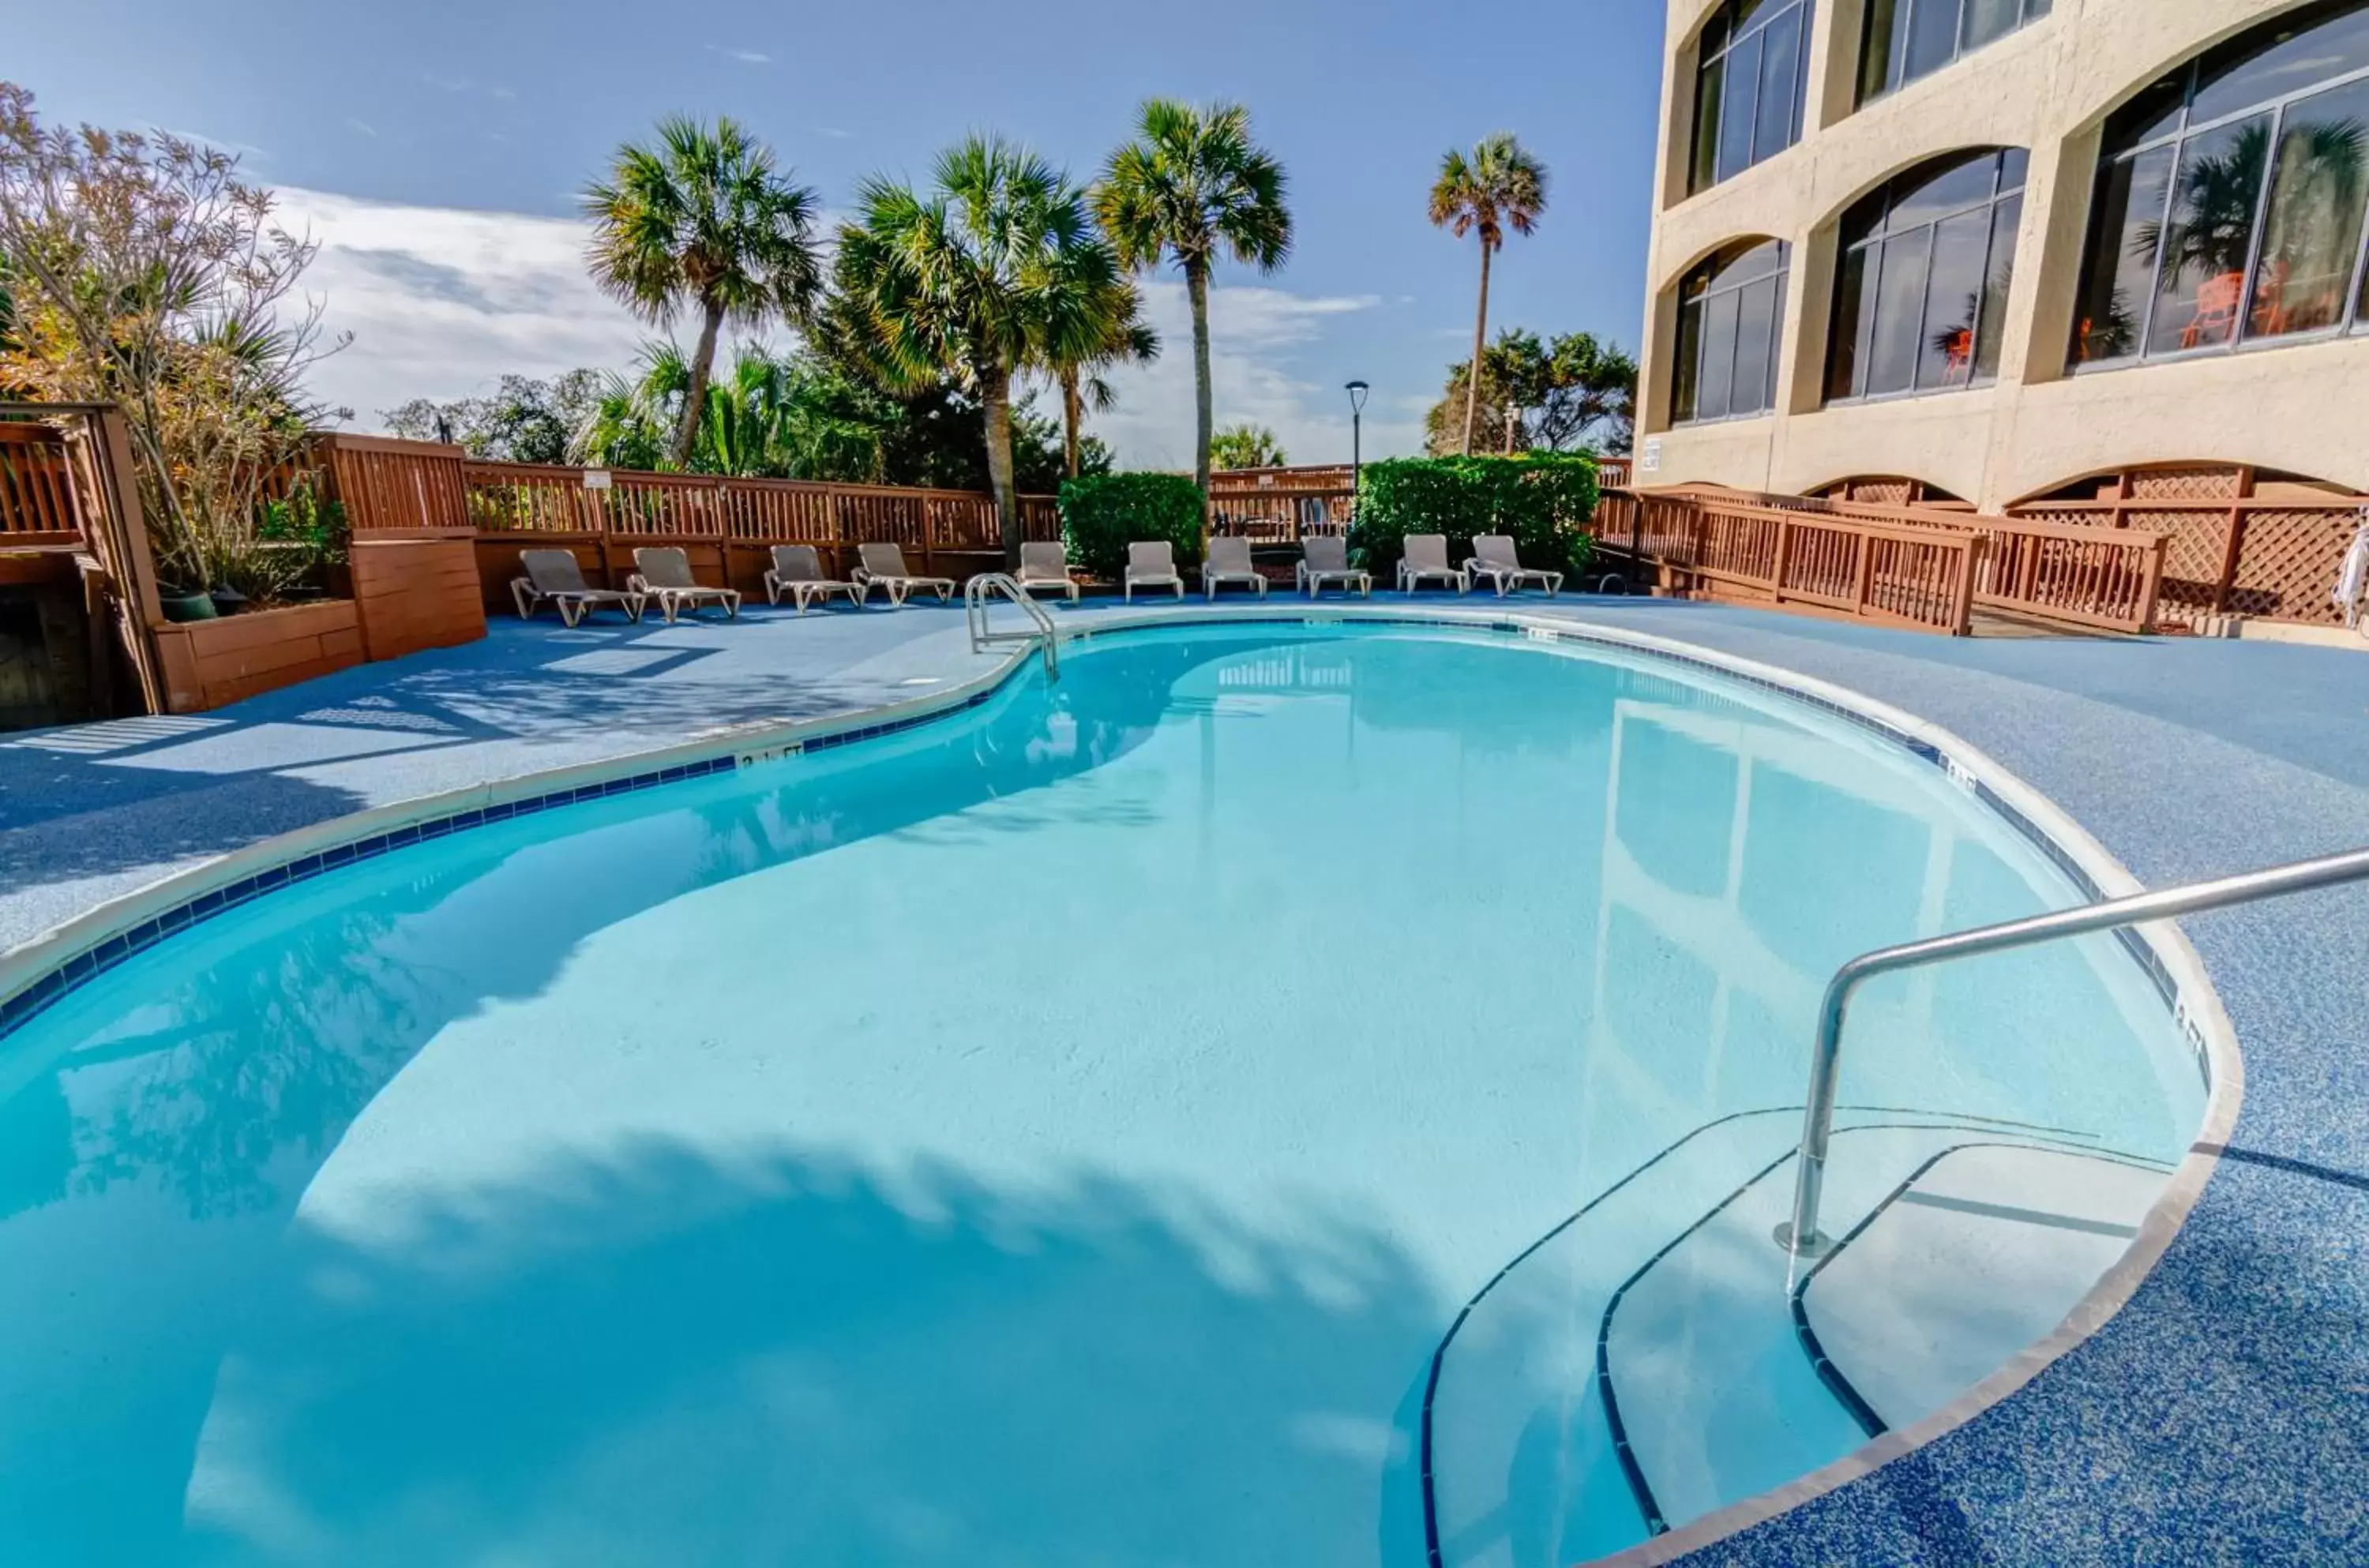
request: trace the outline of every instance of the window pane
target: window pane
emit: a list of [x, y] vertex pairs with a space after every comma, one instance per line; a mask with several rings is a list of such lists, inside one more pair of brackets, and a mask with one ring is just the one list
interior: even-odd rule
[[1757, 81], [1762, 37], [1757, 32], [1732, 50], [1727, 57], [1726, 100], [1722, 110], [1716, 177], [1724, 181], [1750, 166], [1754, 125], [1753, 98]]
[[1989, 200], [1993, 194], [1997, 166], [1997, 154], [1984, 153], [1922, 178], [1920, 183], [1903, 186], [1895, 191], [1885, 228], [1894, 233], [1930, 223], [1941, 216]]
[[1684, 306], [1679, 313], [1673, 364], [1672, 420], [1683, 424], [1697, 418], [1699, 376], [1703, 306], [1699, 303]]
[[1986, 277], [1992, 213], [1984, 209], [1947, 220], [1934, 230], [1930, 280], [1921, 336], [1917, 383], [1921, 388], [1955, 387], [1970, 383], [1975, 335]]
[[2033, 21], [2048, 16], [2052, 9], [2052, 0], [2025, 0], [2024, 15], [2027, 21]]
[[1724, 417], [1730, 410], [1738, 300], [1735, 292], [1712, 296], [1704, 306], [1703, 338], [1704, 342], [1698, 403], [1698, 418], [1708, 419]]
[[2002, 192], [2020, 189], [2025, 186], [2028, 176], [2029, 155], [2026, 149], [2010, 147], [2003, 150], [1999, 155], [1998, 189]]
[[1703, 68], [1699, 77], [1690, 191], [1700, 191], [1715, 183], [1724, 66], [1723, 61], [1714, 61]]
[[2267, 337], [2323, 329], [2341, 320], [2358, 252], [2364, 204], [2364, 155], [2369, 155], [2369, 81], [2289, 105], [2283, 116], [2255, 286], [2246, 322], [2248, 336]]
[[2268, 29], [2244, 35], [2202, 60], [2191, 123], [2204, 123], [2369, 65], [2369, 7], [2355, 7], [2316, 27]]
[[2184, 143], [2173, 189], [2169, 218], [2162, 231], [2162, 256], [2146, 349], [2152, 355], [2231, 341], [2240, 315], [2247, 265], [2270, 144], [2271, 117], [2260, 116], [2192, 137]]
[[1836, 305], [1829, 340], [1825, 395], [1829, 400], [1857, 395], [1860, 390], [1859, 372], [1864, 362], [1863, 341], [1868, 316], [1864, 309], [1864, 294], [1871, 251], [1863, 248], [1846, 251], [1839, 269], [1836, 292]]
[[1963, 48], [1969, 51], [1984, 46], [2016, 28], [2020, 23], [2020, 0], [1966, 0]]
[[1730, 409], [1732, 414], [1760, 412], [1768, 408], [1772, 331], [1775, 323], [1778, 280], [1772, 277], [1748, 286], [1739, 292], [1736, 347]]
[[1738, 285], [1778, 270], [1784, 267], [1784, 242], [1771, 240], [1757, 244], [1732, 258], [1699, 271], [1695, 277], [1706, 280], [1705, 287]]
[[2086, 250], [2073, 356], [2075, 363], [2118, 360], [2137, 352], [2154, 280], [2158, 233], [2163, 219], [2175, 153], [2171, 147], [2158, 147], [2131, 159], [2108, 163], [2100, 171]]
[[1960, 0], [1915, 0], [1910, 17], [1901, 80], [1912, 82], [1945, 65], [1954, 57], [1958, 34]]
[[1862, 102], [1877, 96], [1894, 85], [1893, 64], [1898, 26], [1909, 0], [1867, 0], [1867, 14], [1864, 27], [1859, 93]]
[[1794, 110], [1802, 14], [1799, 7], [1781, 15], [1766, 28], [1761, 38], [1762, 53], [1753, 157], [1756, 162], [1766, 159], [1791, 145], [1795, 140]]
[[1924, 316], [1925, 288], [1932, 235], [1929, 229], [1884, 242], [1864, 389], [1871, 395], [1906, 390], [1914, 383]]
[[2008, 299], [2011, 290], [2023, 198], [2020, 194], [2008, 197], [1994, 209], [1988, 263], [1977, 335], [1974, 376], [1976, 383], [1993, 380], [1997, 375]]

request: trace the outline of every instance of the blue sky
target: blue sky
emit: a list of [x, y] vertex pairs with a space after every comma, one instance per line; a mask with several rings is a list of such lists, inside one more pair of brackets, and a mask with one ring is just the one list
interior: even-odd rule
[[[1477, 255], [1425, 221], [1424, 196], [1443, 151], [1500, 128], [1513, 131], [1546, 160], [1555, 181], [1546, 225], [1500, 258], [1491, 320], [1551, 332], [1585, 327], [1635, 350], [1642, 308], [1661, 7], [1652, 0], [1515, 0], [1487, 7], [1211, 0], [1191, 6], [1060, 0], [1033, 5], [642, 3], [358, 5], [292, 0], [80, 0], [14, 15], [6, 72], [33, 89], [46, 116], [196, 133], [236, 151], [326, 247], [309, 282], [354, 345], [322, 368], [322, 389], [372, 428], [377, 410], [408, 395], [462, 396], [509, 368], [540, 372], [626, 358], [644, 330], [582, 284], [572, 195], [616, 146], [670, 110], [741, 118], [835, 208], [870, 173], [924, 175], [937, 147], [973, 128], [1001, 131], [1090, 176], [1149, 94], [1242, 99], [1290, 173], [1299, 238], [1289, 265], [1271, 277], [1223, 271], [1215, 317], [1219, 421], [1249, 417], [1277, 427], [1297, 461], [1346, 458], [1344, 381], [1372, 381], [1368, 451], [1412, 448], [1420, 412], [1470, 338]], [[1161, 278], [1151, 312], [1170, 341], [1164, 364], [1130, 381], [1104, 429], [1130, 463], [1189, 461], [1189, 350], [1179, 288]]]

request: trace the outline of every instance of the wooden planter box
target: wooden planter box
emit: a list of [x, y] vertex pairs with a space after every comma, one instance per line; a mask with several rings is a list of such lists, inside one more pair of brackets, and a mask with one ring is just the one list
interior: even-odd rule
[[208, 621], [157, 626], [154, 632], [168, 713], [204, 711], [362, 663], [363, 639], [356, 605], [352, 601], [326, 601]]

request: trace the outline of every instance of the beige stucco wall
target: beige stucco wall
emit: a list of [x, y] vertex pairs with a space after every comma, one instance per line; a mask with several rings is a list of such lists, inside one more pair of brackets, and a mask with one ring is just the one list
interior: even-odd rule
[[[2306, 0], [2058, 0], [2054, 15], [1857, 112], [1850, 112], [1863, 0], [1819, 0], [1803, 136], [1797, 146], [1692, 199], [1682, 194], [1691, 121], [1694, 40], [1711, 0], [1670, 0], [1656, 216], [1649, 256], [1641, 440], [1659, 441], [1662, 464], [1640, 483], [1709, 482], [1794, 492], [1855, 475], [1905, 474], [1994, 509], [2067, 480], [2134, 463], [2212, 459], [2284, 468], [2369, 490], [2369, 337], [2068, 377], [2065, 364], [2100, 122], [2134, 92], [2215, 42]], [[1953, 149], [2002, 145], [2026, 147], [2031, 159], [1998, 385], [1827, 410], [1820, 406], [1837, 223], [1846, 208], [1896, 172]], [[1779, 412], [1757, 418], [1674, 429], [1667, 418], [1677, 281], [1702, 256], [1738, 237], [1786, 238], [1794, 248], [1780, 347]]]

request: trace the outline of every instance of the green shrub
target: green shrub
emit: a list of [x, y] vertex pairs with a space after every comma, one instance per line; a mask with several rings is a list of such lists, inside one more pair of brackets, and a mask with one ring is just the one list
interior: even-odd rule
[[1495, 532], [1512, 536], [1525, 566], [1577, 574], [1585, 570], [1593, 544], [1587, 529], [1598, 495], [1594, 459], [1585, 454], [1537, 453], [1510, 457], [1478, 456], [1387, 460], [1365, 465], [1351, 542], [1377, 579], [1387, 583], [1403, 552], [1402, 541], [1406, 534], [1442, 533], [1448, 537], [1450, 560], [1460, 562], [1471, 555], [1473, 537]]
[[1069, 561], [1099, 580], [1117, 580], [1123, 573], [1129, 543], [1165, 540], [1173, 543], [1180, 571], [1198, 562], [1206, 517], [1203, 493], [1191, 477], [1160, 473], [1122, 473], [1069, 478], [1061, 484], [1059, 505]]

